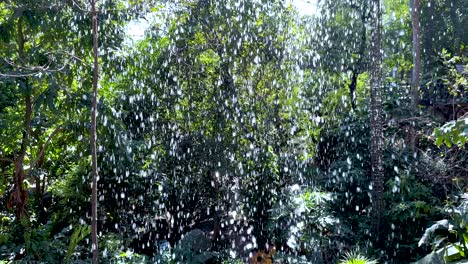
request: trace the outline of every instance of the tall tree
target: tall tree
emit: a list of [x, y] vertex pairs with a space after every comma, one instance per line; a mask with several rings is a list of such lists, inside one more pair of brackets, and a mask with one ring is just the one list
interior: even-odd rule
[[413, 35], [413, 60], [412, 83], [412, 87], [411, 91], [412, 97], [412, 103], [413, 111], [416, 111], [418, 106], [419, 96], [418, 92], [420, 81], [420, 33], [419, 4], [419, 0], [410, 0], [411, 15]]
[[[410, 0], [410, 6], [413, 36], [413, 68], [412, 72], [411, 95], [411, 102], [412, 114], [416, 115], [418, 110], [419, 96], [420, 74], [420, 66], [421, 62], [420, 57], [420, 26], [419, 11], [420, 9], [419, 0]], [[409, 130], [409, 141], [410, 147], [413, 152], [415, 151], [417, 140], [416, 129], [413, 124]]]
[[[25, 89], [25, 109], [23, 133], [20, 150], [14, 162], [15, 188], [11, 198], [12, 199], [11, 203], [16, 205], [16, 213], [17, 219], [21, 219], [25, 213], [27, 201], [27, 193], [24, 189], [23, 182], [25, 178], [24, 166], [24, 161], [29, 143], [30, 132], [31, 130], [32, 100], [30, 85], [26, 76], [24, 76], [20, 79], [20, 83]], [[25, 40], [23, 32], [23, 17], [19, 16], [17, 24], [17, 42], [19, 65], [24, 66], [24, 62], [26, 61], [25, 52]]]
[[371, 105], [370, 109], [371, 113], [371, 118], [370, 122], [371, 130], [371, 162], [372, 168], [371, 172], [372, 178], [372, 204], [373, 208], [372, 213], [372, 221], [373, 235], [376, 242], [381, 242], [379, 229], [381, 224], [381, 217], [384, 208], [383, 203], [384, 179], [383, 156], [383, 130], [382, 85], [382, 15], [381, 0], [373, 0], [371, 4], [371, 49], [370, 54], [371, 58], [370, 79]]
[[93, 259], [93, 263], [96, 264], [98, 263], [98, 252], [97, 229], [97, 189], [98, 167], [97, 162], [96, 139], [96, 126], [97, 104], [97, 88], [99, 75], [98, 52], [98, 26], [97, 22], [96, 1], [92, 0], [91, 3], [92, 22], [93, 42], [93, 55], [94, 59], [93, 76], [93, 95], [92, 102], [91, 125], [91, 147], [92, 169], [92, 192], [91, 197], [92, 223], [91, 228]]
[[[63, 87], [58, 83], [67, 83], [69, 76], [65, 77], [65, 72], [70, 70], [70, 63], [73, 59], [69, 52], [56, 43], [67, 35], [67, 32], [53, 29], [52, 17], [62, 19], [66, 16], [67, 4], [63, 2], [59, 2], [52, 4], [41, 1], [10, 1], [1, 5], [2, 15], [0, 22], [0, 56], [2, 60], [0, 64], [0, 89], [7, 99], [0, 106], [0, 120], [5, 121], [7, 126], [2, 127], [1, 135], [0, 160], [9, 165], [13, 165], [12, 175], [14, 179], [13, 187], [8, 204], [9, 208], [14, 208], [18, 221], [27, 215], [28, 193], [23, 183], [31, 177], [35, 178], [36, 198], [41, 202], [46, 176], [41, 180], [39, 169], [44, 163], [47, 147], [60, 129], [63, 120], [56, 112], [56, 105], [62, 102], [61, 98]], [[42, 210], [44, 206], [37, 206]], [[49, 134], [48, 131], [57, 131]]]
[[[464, 43], [462, 42], [465, 40], [464, 36], [466, 33], [466, 30], [462, 29], [465, 28], [461, 21], [462, 16], [458, 15], [457, 9], [460, 8], [459, 10], [463, 10], [463, 7], [460, 7], [460, 3], [459, 0], [452, 0], [450, 4], [449, 12], [451, 21], [453, 25], [454, 41], [454, 51], [459, 53], [461, 46], [459, 45]], [[466, 1], [465, 3], [465, 8], [466, 6]], [[419, 0], [416, 1], [419, 2]], [[466, 26], [466, 21], [465, 24]]]

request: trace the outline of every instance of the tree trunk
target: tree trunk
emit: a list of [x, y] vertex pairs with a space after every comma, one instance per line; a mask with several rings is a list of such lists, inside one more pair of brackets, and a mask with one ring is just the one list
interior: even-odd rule
[[97, 228], [97, 192], [98, 170], [97, 161], [96, 140], [97, 136], [96, 127], [97, 105], [97, 88], [99, 75], [98, 54], [98, 30], [96, 6], [96, 0], [91, 0], [92, 16], [93, 47], [94, 62], [93, 73], [93, 97], [92, 102], [91, 125], [91, 137], [90, 141], [91, 145], [92, 171], [92, 183], [91, 206], [92, 213], [91, 228], [93, 258], [93, 264], [97, 264], [99, 251], [98, 251]]
[[[411, 94], [411, 105], [412, 115], [418, 115], [419, 94], [420, 78], [420, 39], [420, 21], [419, 17], [420, 7], [419, 0], [410, 0], [410, 7], [412, 24], [413, 36], [413, 69], [412, 73]], [[408, 136], [409, 140], [408, 144], [412, 152], [415, 153], [418, 139], [415, 124], [410, 124]]]
[[412, 83], [412, 87], [411, 91], [412, 97], [412, 107], [415, 114], [418, 108], [419, 96], [420, 74], [420, 24], [419, 13], [420, 7], [419, 0], [409, 0], [413, 3], [410, 5], [411, 9], [411, 13], [413, 36], [413, 60]]
[[[24, 160], [29, 143], [29, 137], [31, 129], [32, 102], [31, 97], [31, 92], [28, 81], [25, 77], [21, 77], [20, 81], [23, 87], [25, 95], [25, 102], [24, 129], [22, 138], [21, 147], [14, 160], [14, 174], [15, 180], [14, 189], [9, 201], [9, 207], [15, 207], [15, 211], [18, 222], [19, 221], [26, 216], [27, 196], [27, 192], [24, 188], [23, 184], [25, 177], [24, 164]], [[17, 40], [19, 64], [23, 65], [25, 60], [24, 47], [23, 23], [21, 17], [18, 18], [17, 31]]]
[[366, 38], [367, 32], [366, 28], [367, 12], [367, 5], [364, 1], [364, 5], [361, 12], [361, 23], [362, 23], [360, 44], [358, 52], [358, 59], [356, 63], [352, 68], [352, 73], [351, 82], [349, 86], [351, 102], [352, 109], [355, 110], [356, 108], [356, 95], [357, 81], [359, 76], [362, 72], [364, 67], [364, 59], [366, 48], [366, 42], [367, 42]]
[[370, 72], [371, 108], [371, 118], [370, 122], [371, 130], [371, 162], [372, 168], [371, 172], [372, 180], [372, 225], [374, 241], [380, 244], [383, 240], [379, 231], [381, 223], [381, 217], [384, 208], [383, 199], [384, 183], [383, 154], [383, 146], [384, 142], [383, 138], [382, 87], [382, 19], [381, 0], [372, 0], [371, 5], [371, 49], [370, 53], [371, 67]]
[[457, 53], [461, 51], [461, 48], [460, 41], [464, 39], [464, 35], [466, 31], [465, 31], [463, 26], [460, 22], [460, 18], [457, 13], [457, 9], [459, 5], [459, 0], [452, 0], [450, 4], [451, 4], [450, 9], [450, 16], [454, 29], [454, 38], [453, 36], [454, 41], [453, 46], [454, 44], [454, 51]]
[[[27, 197], [27, 192], [24, 188], [23, 183], [25, 178], [24, 163], [24, 159], [26, 155], [27, 148], [29, 144], [29, 137], [31, 124], [32, 106], [30, 91], [26, 91], [27, 93], [25, 100], [25, 115], [23, 136], [22, 141], [21, 148], [16, 158], [14, 163], [15, 187], [14, 191], [12, 195], [11, 205], [14, 205], [16, 209], [16, 214], [17, 220], [21, 220], [26, 215]], [[25, 80], [25, 85], [29, 85], [28, 84]]]

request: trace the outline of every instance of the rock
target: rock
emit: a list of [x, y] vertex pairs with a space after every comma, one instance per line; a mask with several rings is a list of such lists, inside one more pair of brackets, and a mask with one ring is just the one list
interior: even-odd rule
[[186, 234], [184, 236], [181, 240], [179, 245], [178, 247], [185, 250], [189, 251], [200, 252], [209, 250], [211, 246], [211, 241], [206, 236], [204, 232], [198, 229], [194, 229]]
[[440, 255], [436, 252], [433, 252], [428, 255], [427, 255], [422, 259], [418, 261], [411, 263], [414, 264], [445, 264], [443, 260]]
[[[420, 260], [416, 262], [411, 263], [414, 264], [443, 264], [448, 263], [459, 264], [463, 264], [467, 263], [468, 264], [468, 260], [462, 260], [458, 262], [453, 262], [459, 260], [460, 260], [461, 256], [456, 248], [452, 246], [448, 246], [447, 248], [443, 248], [431, 253]], [[444, 260], [445, 257], [445, 262]]]

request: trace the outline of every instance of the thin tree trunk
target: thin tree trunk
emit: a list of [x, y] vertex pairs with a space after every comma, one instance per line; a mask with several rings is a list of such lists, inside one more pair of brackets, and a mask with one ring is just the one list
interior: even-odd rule
[[92, 103], [91, 126], [91, 140], [90, 138], [91, 146], [92, 170], [92, 183], [91, 206], [92, 213], [91, 230], [92, 241], [93, 261], [92, 259], [93, 264], [97, 264], [99, 251], [98, 251], [97, 228], [97, 194], [98, 168], [97, 161], [96, 140], [97, 136], [96, 127], [97, 105], [97, 88], [99, 75], [98, 54], [98, 25], [96, 7], [96, 0], [91, 0], [92, 16], [93, 45], [94, 64], [93, 71], [93, 96]]
[[[29, 135], [31, 123], [32, 107], [31, 96], [28, 90], [25, 99], [25, 104], [26, 108], [25, 112], [24, 129], [22, 141], [21, 148], [16, 158], [14, 163], [15, 171], [15, 191], [14, 189], [12, 204], [14, 204], [16, 208], [16, 216], [19, 221], [26, 215], [27, 196], [27, 192], [24, 188], [23, 183], [25, 178], [25, 174], [23, 164], [29, 142]], [[28, 85], [27, 83], [24, 85]]]
[[361, 40], [358, 53], [358, 59], [355, 66], [352, 67], [352, 73], [351, 82], [349, 86], [351, 102], [352, 109], [355, 110], [356, 108], [356, 95], [357, 81], [359, 76], [362, 72], [364, 67], [364, 59], [366, 47], [366, 41], [367, 43], [366, 37], [367, 33], [366, 31], [367, 9], [367, 5], [365, 2], [363, 8], [361, 15], [361, 21], [362, 25], [361, 32]]
[[451, 18], [454, 29], [454, 49], [457, 53], [461, 50], [460, 41], [464, 39], [464, 35], [466, 31], [465, 32], [464, 28], [462, 24], [461, 26], [460, 19], [457, 14], [456, 10], [459, 5], [459, 0], [453, 0], [451, 1], [450, 12], [450, 18]]
[[371, 3], [371, 53], [370, 51], [371, 67], [370, 71], [371, 77], [370, 81], [371, 97], [371, 118], [370, 122], [371, 128], [371, 160], [372, 168], [371, 172], [372, 180], [372, 225], [374, 241], [380, 244], [383, 240], [380, 234], [381, 217], [384, 208], [383, 199], [384, 183], [383, 154], [383, 146], [384, 142], [383, 137], [382, 88], [382, 19], [381, 0], [373, 0]]
[[[411, 94], [412, 99], [411, 101], [412, 115], [417, 115], [418, 113], [419, 96], [420, 76], [420, 67], [421, 69], [420, 60], [420, 24], [419, 13], [420, 7], [419, 0], [410, 0], [411, 17], [412, 21], [413, 39], [413, 69], [412, 73]], [[418, 139], [415, 125], [411, 124], [409, 128], [409, 142], [410, 148], [415, 154]]]
[[412, 83], [412, 91], [411, 89], [412, 97], [412, 103], [413, 111], [417, 111], [418, 107], [419, 97], [420, 73], [420, 26], [419, 11], [420, 7], [419, 0], [409, 0], [412, 1], [411, 9], [411, 12], [413, 36], [413, 60]]

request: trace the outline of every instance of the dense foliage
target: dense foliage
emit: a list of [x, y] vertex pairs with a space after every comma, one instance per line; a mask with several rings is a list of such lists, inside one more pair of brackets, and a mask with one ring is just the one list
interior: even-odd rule
[[[468, 1], [420, 0], [421, 52], [421, 79], [416, 98], [411, 94], [413, 52], [411, 0], [383, 0], [382, 22], [382, 106], [382, 157], [384, 186], [378, 234], [375, 230], [373, 151], [371, 80], [375, 66], [372, 50], [376, 18], [371, 5], [380, 1], [354, 0], [320, 0], [307, 4], [311, 12], [296, 9], [299, 1], [269, 0], [202, 0], [152, 1], [101, 0], [97, 2], [99, 30], [99, 61], [100, 69], [97, 136], [99, 173], [98, 188], [98, 236], [101, 263], [409, 263], [422, 258], [443, 260], [447, 249], [451, 249], [450, 260], [468, 259], [468, 149], [468, 85], [467, 54]], [[93, 63], [90, 4], [83, 0], [7, 0], [0, 3], [0, 251], [0, 263], [89, 263], [91, 258], [91, 171], [90, 140]], [[132, 35], [134, 27], [146, 30], [143, 36]]]

